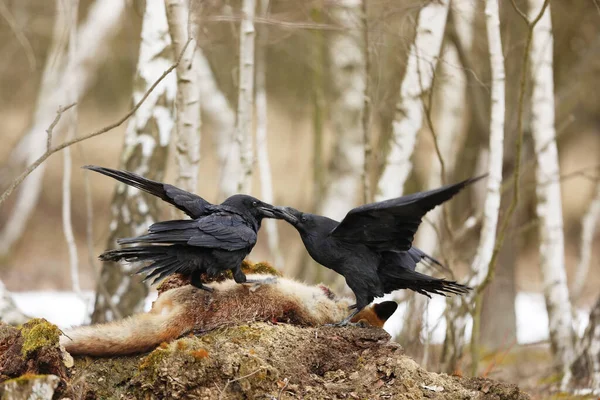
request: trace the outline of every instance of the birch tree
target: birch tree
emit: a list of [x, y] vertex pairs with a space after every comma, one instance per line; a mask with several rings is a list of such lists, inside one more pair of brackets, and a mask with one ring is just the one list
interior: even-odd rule
[[[16, 147], [17, 159], [24, 158], [27, 164], [31, 164], [45, 152], [47, 144], [46, 130], [54, 118], [58, 109], [62, 106], [66, 106], [66, 93], [74, 91], [77, 98], [81, 98], [88, 89], [96, 76], [102, 60], [106, 59], [105, 55], [111, 50], [110, 45], [114, 36], [118, 31], [118, 26], [125, 7], [125, 0], [97, 0], [92, 5], [78, 32], [77, 42], [86, 44], [78, 48], [74, 71], [65, 77], [65, 49], [66, 39], [61, 35], [66, 24], [63, 13], [57, 13], [50, 54], [52, 56], [47, 59], [36, 104], [36, 109], [30, 129]], [[9, 217], [0, 234], [0, 254], [5, 254], [22, 235], [40, 194], [46, 164], [41, 164], [20, 186], [14, 209], [9, 213]], [[66, 120], [60, 120], [54, 131], [59, 134], [64, 129]]]
[[[267, 120], [266, 69], [267, 65], [266, 50], [268, 34], [267, 27], [263, 26], [258, 32], [259, 41], [256, 51], [256, 92], [255, 96], [256, 108], [256, 131], [257, 155], [261, 189], [261, 197], [263, 201], [272, 204], [274, 200], [271, 170], [269, 158], [267, 128], [268, 127]], [[269, 249], [274, 259], [275, 265], [279, 266], [283, 266], [283, 259], [279, 249], [279, 237], [277, 227], [276, 220], [272, 219], [268, 219], [264, 222], [267, 235]], [[259, 15], [265, 19], [268, 14], [269, 0], [259, 0]]]
[[[438, 69], [437, 86], [438, 96], [436, 117], [432, 119], [433, 105], [429, 104], [425, 112], [429, 113], [429, 120], [433, 119], [434, 125], [429, 127], [432, 132], [435, 150], [431, 156], [431, 165], [427, 182], [427, 189], [436, 188], [446, 183], [447, 175], [454, 169], [461, 144], [464, 140], [464, 105], [466, 101], [467, 82], [464, 68], [460, 63], [456, 47], [453, 42], [448, 41], [441, 57], [441, 63]], [[413, 342], [410, 346], [414, 350], [421, 338], [422, 322], [428, 302], [426, 297], [411, 293], [407, 314], [400, 336], [405, 344], [407, 340]], [[442, 220], [442, 206], [431, 210], [428, 214], [425, 223], [421, 225], [415, 240], [416, 246], [426, 253], [434, 256], [439, 248], [439, 227]], [[457, 17], [455, 21], [456, 30], [460, 38], [465, 51], [470, 51], [473, 39], [473, 21], [475, 10], [475, 4], [473, 0], [452, 0], [453, 11]]]
[[[177, 88], [177, 78], [171, 73], [151, 92], [146, 100], [128, 122], [125, 135], [125, 140], [119, 163], [120, 168], [137, 173], [151, 179], [160, 181], [163, 177], [171, 135], [175, 125], [174, 114], [174, 104]], [[171, 41], [166, 16], [165, 4], [161, 1], [149, 1], [146, 6], [143, 18], [139, 56], [134, 84], [133, 103], [138, 102], [144, 94], [157, 79], [173, 62], [170, 56]], [[127, 263], [112, 263], [104, 263], [97, 292], [92, 322], [103, 322], [131, 314], [142, 309], [148, 289], [139, 276], [132, 274], [136, 268]], [[139, 236], [158, 218], [158, 209], [155, 197], [119, 183], [113, 196], [111, 208], [110, 232], [106, 248], [113, 248], [117, 246], [116, 239], [121, 237]]]
[[588, 325], [585, 330], [582, 340], [579, 344], [577, 354], [572, 364], [566, 370], [562, 383], [562, 390], [573, 389], [587, 390], [594, 394], [600, 394], [600, 299], [599, 297], [590, 312]]
[[361, 0], [340, 0], [331, 8], [330, 13], [333, 23], [345, 29], [330, 33], [329, 42], [330, 74], [335, 95], [330, 114], [335, 141], [335, 147], [328, 168], [327, 183], [323, 199], [320, 205], [320, 213], [328, 217], [339, 220], [355, 205], [364, 165], [364, 140], [362, 118], [366, 79], [366, 64], [362, 31], [362, 19]]
[[[555, 363], [564, 366], [569, 365], [573, 358], [574, 334], [571, 307], [566, 279], [562, 212], [558, 152], [556, 146], [553, 63], [553, 42], [550, 9], [548, 5], [533, 30], [530, 55], [532, 80], [531, 125], [537, 163], [536, 174], [536, 189], [537, 199], [536, 212], [540, 222], [540, 260], [544, 292], [548, 312], [550, 337]], [[544, 0], [528, 0], [530, 21], [537, 16], [544, 5]]]
[[236, 132], [236, 140], [240, 148], [241, 174], [239, 177], [237, 191], [241, 193], [250, 193], [251, 189], [254, 156], [253, 145], [254, 67], [255, 30], [254, 25], [255, 7], [255, 0], [243, 0], [242, 5], [242, 16], [240, 28], [240, 39], [238, 105], [237, 111]]
[[580, 242], [579, 257], [574, 280], [571, 291], [571, 297], [574, 299], [580, 296], [586, 283], [590, 265], [595, 232], [600, 216], [600, 179], [596, 183], [594, 195], [582, 219], [581, 228], [581, 237]]
[[[79, 279], [79, 264], [77, 248], [73, 231], [71, 215], [71, 182], [72, 168], [71, 149], [68, 147], [63, 150], [63, 173], [62, 192], [63, 196], [62, 207], [63, 231], [68, 250], [71, 280], [72, 287], [74, 292], [81, 295], [81, 291]], [[68, 12], [69, 40], [68, 53], [67, 76], [74, 76], [76, 65], [77, 36], [79, 0], [69, 0], [69, 6], [65, 8]], [[77, 106], [76, 105], [69, 111], [69, 124], [67, 130], [67, 140], [71, 139], [75, 136], [77, 128], [78, 118]], [[76, 91], [74, 87], [70, 87], [70, 91], [65, 95], [69, 104], [77, 103], [78, 100]]]
[[[505, 77], [504, 58], [502, 48], [499, 14], [499, 5], [497, 0], [486, 0], [485, 6], [486, 26], [489, 50], [492, 82], [491, 95], [491, 111], [488, 167], [487, 190], [484, 206], [484, 212], [479, 244], [471, 268], [473, 276], [467, 285], [478, 289], [487, 276], [495, 245], [501, 195], [504, 136], [505, 108]], [[466, 341], [465, 334], [467, 319], [467, 313], [464, 305], [473, 305], [476, 299], [477, 291], [470, 293], [462, 299], [458, 297], [452, 299], [446, 315], [447, 327], [446, 342], [444, 346], [444, 361], [447, 371], [454, 371], [462, 355], [463, 347]], [[474, 329], [472, 340], [476, 340], [475, 335], [479, 335]]]
[[165, 0], [167, 18], [174, 54], [180, 54], [184, 52], [181, 61], [177, 67], [177, 94], [176, 105], [177, 109], [176, 126], [176, 161], [178, 169], [176, 185], [181, 188], [190, 192], [195, 192], [198, 179], [198, 170], [200, 158], [200, 94], [198, 64], [196, 60], [196, 41], [192, 40], [184, 51], [184, 47], [192, 35], [192, 24], [187, 0]]
[[413, 43], [410, 48], [406, 72], [401, 85], [399, 99], [396, 105], [396, 111], [392, 125], [392, 132], [390, 149], [386, 159], [384, 169], [379, 181], [375, 198], [378, 201], [403, 195], [403, 187], [412, 169], [411, 157], [415, 146], [417, 134], [422, 126], [424, 113], [421, 96], [431, 89], [433, 78], [441, 48], [447, 17], [450, 0], [431, 1], [421, 9], [417, 22], [416, 35]]

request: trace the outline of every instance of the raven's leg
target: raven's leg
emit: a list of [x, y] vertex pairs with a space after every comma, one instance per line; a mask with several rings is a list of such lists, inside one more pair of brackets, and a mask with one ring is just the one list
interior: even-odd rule
[[212, 292], [215, 290], [212, 288], [204, 285], [202, 281], [201, 280], [201, 272], [199, 271], [193, 271], [191, 275], [191, 285], [192, 285], [197, 288], [208, 291], [208, 292]]
[[245, 275], [242, 271], [240, 267], [239, 266], [234, 269], [231, 270], [233, 275], [234, 281], [237, 283], [246, 283], [247, 281], [247, 279]]
[[238, 267], [232, 271], [234, 279], [236, 283], [259, 284], [271, 284], [276, 282], [277, 281], [276, 277], [270, 277], [262, 280], [258, 279], [247, 279], [247, 278], [240, 268]]
[[325, 326], [343, 327], [346, 326], [360, 326], [360, 324], [358, 323], [354, 323], [350, 322], [355, 315], [361, 310], [357, 308], [355, 308], [355, 310], [351, 312], [348, 316], [341, 321], [337, 323], [331, 324], [326, 324]]

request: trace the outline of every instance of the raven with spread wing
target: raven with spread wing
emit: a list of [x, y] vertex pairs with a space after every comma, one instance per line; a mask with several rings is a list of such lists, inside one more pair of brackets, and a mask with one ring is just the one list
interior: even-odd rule
[[465, 294], [471, 289], [453, 281], [435, 278], [415, 271], [417, 263], [423, 260], [438, 264], [437, 261], [412, 245], [413, 239], [424, 215], [438, 205], [450, 199], [465, 187], [484, 177], [479, 177], [436, 189], [379, 202], [364, 205], [350, 210], [341, 222], [322, 216], [306, 213], [287, 207], [275, 207], [277, 214], [297, 229], [308, 252], [314, 260], [344, 276], [347, 284], [356, 296], [355, 309], [350, 316], [342, 321], [339, 325], [346, 325], [355, 314], [372, 302], [375, 298], [399, 289], [410, 289], [424, 295], [437, 294]]
[[191, 284], [206, 291], [211, 289], [202, 284], [201, 276], [204, 272], [211, 277], [227, 270], [231, 270], [235, 281], [239, 283], [249, 282], [241, 269], [241, 263], [254, 247], [263, 218], [278, 218], [273, 212], [274, 207], [251, 196], [238, 194], [227, 198], [223, 203], [216, 205], [210, 203], [201, 197], [171, 185], [150, 180], [133, 173], [95, 166], [84, 166], [84, 168], [98, 172], [153, 195], [174, 206], [188, 215], [191, 219], [156, 222], [149, 227], [147, 234], [131, 238], [119, 239], [118, 244], [135, 244], [139, 246], [108, 250], [99, 257], [104, 261], [152, 262], [141, 269], [137, 273], [147, 273], [146, 280], [153, 278], [155, 283], [174, 273], [180, 273], [191, 276]]

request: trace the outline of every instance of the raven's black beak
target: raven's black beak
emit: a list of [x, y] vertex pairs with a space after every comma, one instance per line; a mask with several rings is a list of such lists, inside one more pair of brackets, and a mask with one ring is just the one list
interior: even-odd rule
[[283, 219], [289, 223], [294, 224], [298, 222], [298, 218], [293, 214], [289, 211], [287, 207], [283, 207], [275, 206], [273, 211], [276, 215], [276, 218]]
[[280, 218], [282, 217], [278, 217], [276, 213], [274, 212], [276, 207], [269, 205], [267, 206], [261, 206], [257, 207], [263, 215], [264, 216], [268, 218]]

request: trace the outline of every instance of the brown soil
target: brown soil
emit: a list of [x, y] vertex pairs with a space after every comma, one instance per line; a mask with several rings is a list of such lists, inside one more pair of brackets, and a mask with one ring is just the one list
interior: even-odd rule
[[[284, 324], [255, 323], [216, 330], [202, 336], [190, 336], [160, 346], [150, 353], [136, 356], [95, 359], [84, 357], [75, 360], [75, 365], [64, 374], [68, 360], [60, 358], [56, 343], [46, 344], [38, 351], [25, 355], [22, 350], [23, 335], [20, 329], [3, 328], [0, 346], [0, 359], [8, 354], [33, 367], [26, 370], [27, 374], [54, 373], [60, 376], [61, 382], [55, 395], [83, 399], [256, 399], [261, 398], [282, 399], [529, 399], [528, 395], [520, 391], [516, 386], [480, 378], [467, 379], [429, 372], [423, 369], [412, 359], [404, 355], [401, 347], [389, 341], [389, 336], [381, 328], [339, 327], [302, 328]], [[43, 355], [45, 351], [55, 351], [50, 371], [48, 365], [42, 366], [37, 358]], [[2, 376], [3, 380], [16, 377], [24, 371], [20, 369]]]

